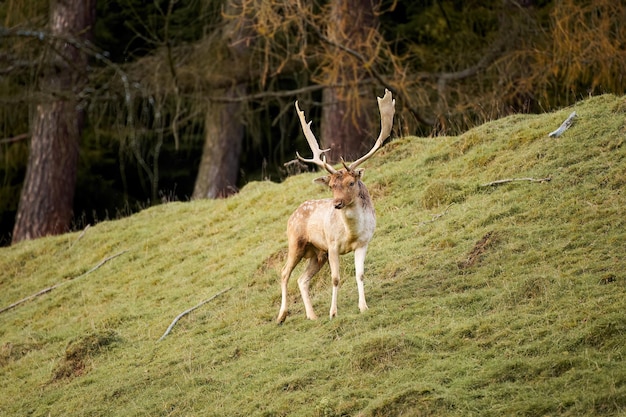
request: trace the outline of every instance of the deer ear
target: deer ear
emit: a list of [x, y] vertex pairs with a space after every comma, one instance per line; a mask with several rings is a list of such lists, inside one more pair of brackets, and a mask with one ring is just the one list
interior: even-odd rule
[[328, 186], [330, 181], [330, 176], [322, 176], [324, 177], [320, 177], [313, 180], [313, 182], [317, 184], [324, 185]]
[[358, 168], [353, 171], [356, 173], [356, 178], [358, 179], [362, 179], [364, 171], [364, 169], [362, 168]]

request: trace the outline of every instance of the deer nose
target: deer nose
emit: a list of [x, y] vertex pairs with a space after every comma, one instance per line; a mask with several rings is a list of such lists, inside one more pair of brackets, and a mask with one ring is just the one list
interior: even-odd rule
[[344, 201], [340, 199], [336, 199], [335, 201], [334, 199], [334, 205], [335, 209], [341, 209], [345, 206], [345, 202]]

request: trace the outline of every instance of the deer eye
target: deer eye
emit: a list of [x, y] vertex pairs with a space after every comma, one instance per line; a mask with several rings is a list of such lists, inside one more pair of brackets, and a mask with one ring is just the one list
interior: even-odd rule
[[355, 182], [353, 181], [349, 183], [349, 186], [352, 187], [355, 185]]

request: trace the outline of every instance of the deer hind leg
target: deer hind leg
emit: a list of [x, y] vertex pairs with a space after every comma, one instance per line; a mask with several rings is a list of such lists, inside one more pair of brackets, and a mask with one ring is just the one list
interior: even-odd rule
[[364, 284], [364, 264], [367, 247], [366, 245], [365, 247], [357, 248], [354, 255], [356, 276], [356, 280], [358, 292], [358, 306], [361, 312], [363, 312], [368, 309], [368, 307], [365, 299]]
[[280, 310], [277, 319], [277, 323], [279, 324], [283, 323], [286, 318], [288, 314], [287, 303], [287, 298], [288, 282], [290, 277], [293, 270], [303, 257], [303, 251], [296, 248], [296, 250], [292, 250], [290, 248], [288, 256], [286, 263], [281, 272], [281, 291], [282, 293]]
[[326, 253], [321, 251], [316, 251], [309, 259], [308, 265], [303, 273], [298, 279], [298, 283], [305, 308], [307, 318], [313, 320], [317, 319], [317, 316], [314, 311], [309, 294], [309, 285], [312, 278], [322, 267], [325, 263], [327, 259]]

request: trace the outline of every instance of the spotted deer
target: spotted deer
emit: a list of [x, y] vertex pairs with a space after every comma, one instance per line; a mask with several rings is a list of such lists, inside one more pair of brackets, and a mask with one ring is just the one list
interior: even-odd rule
[[330, 312], [331, 319], [337, 315], [337, 293], [340, 280], [339, 267], [339, 256], [354, 251], [355, 268], [358, 293], [358, 306], [361, 312], [368, 310], [364, 289], [364, 264], [367, 248], [376, 227], [375, 211], [368, 190], [362, 181], [363, 169], [357, 167], [376, 153], [391, 132], [395, 110], [395, 101], [387, 89], [382, 98], [377, 98], [381, 119], [381, 131], [372, 149], [365, 155], [348, 165], [342, 158], [341, 162], [344, 168], [337, 170], [327, 163], [324, 153], [330, 149], [321, 150], [311, 128], [311, 122], [306, 122], [304, 113], [295, 101], [295, 106], [304, 134], [313, 154], [312, 159], [305, 159], [296, 152], [297, 158], [306, 163], [314, 164], [330, 173], [313, 181], [329, 186], [333, 194], [333, 198], [306, 201], [300, 205], [290, 217], [287, 224], [288, 252], [286, 263], [281, 272], [282, 300], [277, 322], [282, 324], [288, 315], [287, 300], [288, 282], [294, 268], [304, 258], [308, 259], [308, 263], [298, 282], [307, 317], [312, 320], [317, 318], [309, 296], [309, 282], [328, 260], [330, 266], [332, 281], [332, 294]]

